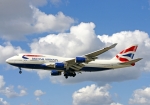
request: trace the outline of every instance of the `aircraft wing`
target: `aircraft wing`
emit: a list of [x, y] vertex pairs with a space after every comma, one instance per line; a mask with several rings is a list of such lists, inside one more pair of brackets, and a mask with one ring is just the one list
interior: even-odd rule
[[67, 69], [69, 69], [70, 68], [76, 71], [78, 71], [85, 66], [83, 65], [85, 64], [80, 63], [76, 63], [75, 60], [76, 59], [73, 59], [65, 61], [67, 64], [66, 70]]
[[84, 55], [85, 56], [89, 58], [95, 57], [113, 48], [118, 44], [116, 43], [108, 47], [106, 47], [102, 49], [89, 53]]
[[[118, 44], [116, 43], [108, 47], [106, 47], [102, 49], [89, 53], [82, 56], [83, 57], [87, 58], [88, 60], [84, 63], [87, 63], [93, 61], [98, 58], [97, 56], [113, 48]], [[84, 67], [84, 64], [82, 63], [76, 63], [76, 59], [74, 59], [76, 58], [65, 61], [67, 64], [67, 68], [71, 68], [75, 70], [79, 70]]]

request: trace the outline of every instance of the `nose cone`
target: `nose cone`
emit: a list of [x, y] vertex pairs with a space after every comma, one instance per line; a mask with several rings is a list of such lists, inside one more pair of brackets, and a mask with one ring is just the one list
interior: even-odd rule
[[10, 63], [10, 59], [8, 59], [10, 58], [6, 59], [6, 63]]

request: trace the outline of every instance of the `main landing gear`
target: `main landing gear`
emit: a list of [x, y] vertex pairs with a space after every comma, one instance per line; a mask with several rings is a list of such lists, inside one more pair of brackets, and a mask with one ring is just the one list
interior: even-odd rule
[[22, 72], [21, 67], [19, 67], [19, 72], [21, 75]]
[[66, 71], [65, 73], [64, 71], [64, 75], [67, 80], [68, 76], [76, 77], [75, 76], [77, 75], [75, 74], [77, 73], [73, 72]]

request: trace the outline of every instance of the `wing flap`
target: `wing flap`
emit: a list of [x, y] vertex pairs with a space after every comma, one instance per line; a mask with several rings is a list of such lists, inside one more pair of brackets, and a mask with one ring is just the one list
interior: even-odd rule
[[81, 64], [76, 64], [75, 62], [75, 64], [69, 67], [70, 68], [71, 68], [76, 71], [78, 71], [84, 67], [84, 64], [79, 63]]
[[68, 65], [72, 65], [75, 64], [75, 59], [74, 58], [66, 61], [65, 61]]
[[72, 66], [70, 68], [76, 71], [77, 71], [81, 70]]

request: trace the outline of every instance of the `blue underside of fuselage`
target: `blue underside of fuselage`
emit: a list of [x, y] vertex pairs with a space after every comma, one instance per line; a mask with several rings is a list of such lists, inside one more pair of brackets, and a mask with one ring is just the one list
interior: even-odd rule
[[[11, 65], [22, 68], [36, 69], [52, 70], [67, 70], [64, 68], [55, 68], [49, 67], [39, 64], [11, 64]], [[89, 72], [98, 71], [109, 70], [113, 68], [107, 68], [93, 67], [84, 67], [80, 70], [83, 71]], [[74, 69], [69, 69], [72, 70]]]

